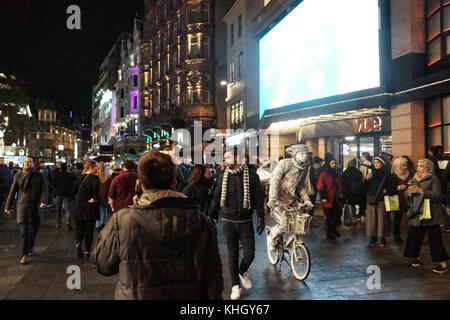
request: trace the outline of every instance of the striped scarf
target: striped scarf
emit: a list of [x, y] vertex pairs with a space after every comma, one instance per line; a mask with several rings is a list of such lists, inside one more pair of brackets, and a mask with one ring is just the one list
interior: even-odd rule
[[242, 165], [236, 170], [232, 170], [227, 167], [225, 170], [222, 183], [222, 189], [220, 207], [224, 207], [225, 205], [226, 197], [227, 195], [228, 179], [229, 174], [235, 175], [241, 173], [243, 170], [244, 180], [244, 193], [243, 208], [246, 209], [250, 209], [251, 207], [250, 195], [249, 180], [249, 175], [248, 168], [246, 165]]

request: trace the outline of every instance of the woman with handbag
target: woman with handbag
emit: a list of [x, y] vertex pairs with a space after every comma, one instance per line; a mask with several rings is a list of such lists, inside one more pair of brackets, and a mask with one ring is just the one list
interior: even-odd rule
[[404, 256], [413, 259], [412, 266], [416, 267], [420, 266], [419, 255], [425, 233], [428, 233], [432, 261], [441, 263], [432, 271], [438, 273], [443, 273], [447, 271], [447, 266], [446, 262], [449, 257], [443, 245], [440, 228], [442, 218], [440, 204], [441, 192], [439, 180], [433, 173], [434, 163], [428, 159], [422, 159], [418, 161], [417, 172], [407, 190], [407, 195], [410, 197], [411, 207], [408, 212], [408, 222], [409, 226], [404, 254]]
[[[391, 174], [386, 169], [386, 162], [380, 157], [375, 157], [373, 162], [374, 164], [374, 168], [368, 172], [366, 180], [364, 184], [367, 195], [366, 228], [366, 233], [370, 238], [369, 247], [377, 244], [382, 247], [387, 246], [386, 236], [389, 230], [389, 226], [390, 220], [386, 213], [384, 198], [385, 195], [392, 195], [396, 194], [396, 184]], [[378, 237], [380, 237], [380, 241], [378, 244]]]
[[400, 157], [395, 159], [392, 166], [392, 175], [397, 185], [397, 193], [399, 201], [399, 211], [392, 211], [394, 217], [393, 230], [394, 241], [398, 243], [404, 242], [401, 238], [401, 224], [402, 216], [407, 213], [408, 207], [405, 192], [406, 191], [408, 182], [413, 178], [414, 172], [410, 171], [408, 164], [408, 158]]
[[[100, 179], [97, 175], [98, 166], [96, 161], [90, 160], [86, 162], [83, 174], [77, 181], [74, 186], [74, 190], [76, 194], [73, 215], [76, 225], [76, 246], [78, 258], [83, 258], [85, 254], [89, 259], [93, 240], [96, 221], [100, 218], [99, 211], [99, 201], [98, 203]], [[83, 253], [82, 245], [84, 239], [85, 250]]]
[[325, 223], [327, 227], [327, 239], [332, 240], [336, 239], [336, 237], [340, 237], [340, 233], [336, 229], [339, 224], [341, 217], [343, 204], [341, 198], [343, 190], [342, 179], [340, 174], [336, 168], [336, 161], [330, 153], [325, 154], [325, 164], [324, 169], [320, 175], [317, 184], [317, 189], [320, 195], [325, 215]]

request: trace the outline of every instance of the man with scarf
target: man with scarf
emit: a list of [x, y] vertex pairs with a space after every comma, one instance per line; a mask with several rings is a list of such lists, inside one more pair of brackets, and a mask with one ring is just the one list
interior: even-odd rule
[[[220, 174], [209, 211], [209, 215], [213, 220], [218, 221], [219, 208], [222, 214], [223, 228], [223, 233], [226, 241], [228, 252], [228, 261], [232, 284], [231, 300], [235, 300], [240, 299], [241, 290], [240, 286], [241, 282], [245, 289], [251, 289], [252, 284], [247, 271], [254, 259], [255, 253], [255, 242], [252, 218], [252, 214], [255, 210], [258, 217], [257, 231], [260, 236], [265, 227], [264, 214], [264, 194], [262, 191], [259, 178], [255, 171], [249, 169], [244, 163], [244, 155], [242, 151], [238, 156], [238, 148], [234, 148], [225, 152], [225, 159], [226, 169]], [[243, 258], [239, 265], [239, 241], [241, 242], [243, 250]]]
[[40, 223], [40, 216], [39, 207], [44, 208], [46, 205], [48, 190], [43, 175], [34, 169], [34, 157], [28, 156], [24, 159], [23, 172], [17, 173], [14, 177], [13, 183], [5, 206], [5, 214], [11, 214], [11, 207], [15, 195], [18, 191], [17, 208], [17, 220], [20, 230], [20, 235], [22, 242], [22, 256], [20, 263], [24, 264], [28, 263], [28, 259], [33, 253], [33, 249], [35, 240]]
[[315, 193], [312, 181], [313, 170], [308, 160], [309, 149], [303, 144], [294, 145], [286, 149], [286, 153], [292, 157], [290, 158], [281, 160], [271, 175], [270, 180], [269, 201], [267, 205], [271, 210], [271, 214], [276, 222], [276, 224], [271, 230], [268, 240], [268, 247], [273, 250], [275, 245], [275, 239], [284, 233], [286, 214], [285, 208], [299, 208], [306, 207], [307, 212], [312, 213], [313, 208], [313, 204], [310, 200], [309, 196]]
[[325, 156], [325, 164], [324, 169], [318, 179], [317, 186], [323, 205], [325, 216], [325, 222], [327, 226], [327, 239], [335, 239], [336, 237], [340, 237], [340, 233], [337, 231], [337, 227], [340, 221], [342, 211], [341, 209], [343, 205], [341, 198], [341, 194], [343, 193], [343, 185], [341, 176], [336, 167], [336, 161], [332, 154], [328, 153]]

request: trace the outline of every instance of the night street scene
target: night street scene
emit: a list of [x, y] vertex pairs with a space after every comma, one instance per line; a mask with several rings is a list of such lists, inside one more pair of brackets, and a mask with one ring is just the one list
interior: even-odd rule
[[0, 306], [10, 300], [98, 300], [157, 300], [167, 319], [227, 318], [246, 315], [267, 319], [275, 318], [277, 303], [295, 302], [295, 306], [320, 300], [325, 305], [341, 300], [450, 300], [450, 81], [450, 1], [444, 0], [17, 0], [0, 2]]

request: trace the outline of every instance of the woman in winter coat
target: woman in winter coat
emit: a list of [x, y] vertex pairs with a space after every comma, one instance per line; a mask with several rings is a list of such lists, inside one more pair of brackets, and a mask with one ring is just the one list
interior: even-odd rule
[[336, 161], [330, 153], [325, 154], [325, 164], [324, 169], [320, 175], [317, 184], [317, 188], [322, 202], [326, 220], [327, 230], [327, 239], [334, 239], [341, 236], [336, 229], [341, 217], [341, 209], [343, 205], [341, 199], [341, 194], [343, 191], [342, 180], [340, 175], [336, 168]]
[[[408, 222], [409, 226], [404, 254], [404, 256], [413, 259], [412, 266], [416, 267], [420, 266], [419, 255], [425, 233], [428, 234], [431, 256], [433, 262], [441, 262], [433, 271], [437, 273], [443, 273], [447, 271], [447, 266], [446, 262], [449, 257], [443, 245], [440, 229], [440, 225], [442, 222], [442, 218], [440, 204], [441, 192], [439, 180], [433, 173], [434, 166], [433, 162], [427, 159], [422, 159], [418, 161], [417, 173], [411, 181], [411, 185], [407, 188], [407, 193], [411, 198], [411, 210]], [[431, 219], [421, 219], [421, 216], [424, 211], [425, 201], [428, 198], [430, 205]]]
[[389, 229], [390, 220], [386, 213], [384, 198], [385, 195], [396, 195], [396, 185], [391, 173], [386, 170], [386, 161], [379, 157], [374, 157], [374, 173], [368, 172], [365, 184], [365, 188], [367, 195], [366, 224], [366, 232], [370, 239], [369, 246], [375, 245], [378, 241], [377, 237], [380, 237], [379, 246], [384, 247], [387, 245], [386, 236]]
[[351, 207], [354, 218], [356, 214], [356, 204], [361, 208], [363, 201], [363, 193], [364, 189], [363, 174], [356, 167], [357, 162], [356, 159], [353, 159], [348, 162], [347, 168], [342, 175], [343, 188], [343, 192], [345, 199]]
[[212, 185], [213, 187], [212, 178], [213, 180], [212, 168], [204, 165], [195, 165], [185, 188], [184, 188], [182, 193], [190, 198], [195, 199], [197, 204], [199, 205], [202, 212], [206, 212], [209, 206], [212, 199]]
[[101, 230], [105, 225], [109, 217], [109, 211], [108, 194], [109, 188], [111, 181], [108, 170], [107, 170], [106, 166], [103, 162], [99, 162], [98, 165], [99, 189], [99, 201], [100, 219], [96, 223], [96, 229]]
[[408, 182], [414, 177], [414, 173], [408, 170], [408, 158], [401, 157], [394, 160], [392, 167], [391, 173], [397, 185], [397, 194], [399, 199], [400, 209], [399, 211], [393, 211], [394, 218], [393, 231], [394, 241], [400, 243], [404, 241], [401, 238], [401, 224], [402, 216], [407, 213], [408, 207], [405, 192], [406, 191]]
[[[96, 161], [90, 160], [86, 162], [83, 174], [76, 182], [74, 186], [74, 193], [76, 193], [73, 215], [76, 225], [76, 242], [77, 254], [80, 259], [86, 255], [89, 259], [93, 239], [95, 224], [99, 217], [99, 208], [98, 204], [99, 194], [99, 187], [100, 181], [97, 175], [98, 166]], [[85, 251], [83, 252], [82, 247], [83, 239], [85, 246]]]

